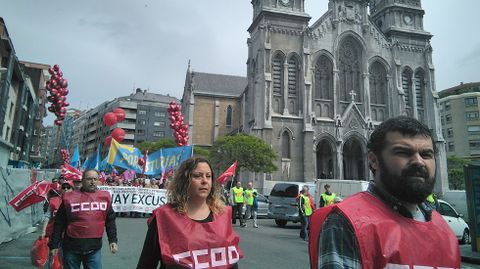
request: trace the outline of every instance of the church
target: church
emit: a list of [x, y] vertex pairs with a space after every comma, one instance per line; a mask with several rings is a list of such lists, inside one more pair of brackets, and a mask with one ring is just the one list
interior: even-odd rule
[[423, 28], [424, 11], [419, 0], [328, 0], [328, 11], [316, 21], [310, 24], [311, 17], [305, 12], [305, 0], [252, 0], [253, 18], [249, 28], [246, 88], [240, 89], [241, 115], [239, 124], [241, 131], [261, 138], [272, 146], [279, 156], [277, 162], [278, 170], [271, 174], [261, 174], [249, 175], [259, 181], [310, 181], [322, 177], [355, 180], [371, 180], [367, 157], [367, 141], [374, 128], [386, 119], [400, 115], [408, 115], [416, 118], [428, 125], [432, 131], [438, 149], [437, 162], [437, 180], [436, 193], [448, 189], [445, 148], [441, 130], [430, 41], [432, 35]]

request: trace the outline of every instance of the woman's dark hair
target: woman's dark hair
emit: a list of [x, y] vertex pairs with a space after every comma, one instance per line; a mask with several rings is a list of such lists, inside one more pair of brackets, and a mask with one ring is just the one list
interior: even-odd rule
[[398, 132], [405, 136], [413, 137], [419, 135], [426, 137], [431, 139], [433, 147], [435, 153], [437, 153], [437, 149], [430, 130], [427, 126], [416, 119], [410, 117], [404, 116], [399, 116], [394, 118], [391, 118], [383, 122], [375, 129], [371, 135], [367, 146], [369, 151], [373, 152], [375, 155], [380, 156], [381, 151], [384, 149], [386, 137], [388, 133]]

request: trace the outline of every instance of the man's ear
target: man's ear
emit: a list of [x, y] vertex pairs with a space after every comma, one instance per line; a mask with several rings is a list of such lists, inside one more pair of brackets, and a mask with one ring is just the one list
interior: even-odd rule
[[380, 170], [379, 169], [379, 161], [377, 156], [371, 151], [367, 153], [369, 154], [367, 155], [370, 166], [376, 171]]

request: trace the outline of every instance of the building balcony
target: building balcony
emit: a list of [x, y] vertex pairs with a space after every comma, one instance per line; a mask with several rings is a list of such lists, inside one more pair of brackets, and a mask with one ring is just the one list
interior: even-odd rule
[[134, 140], [134, 134], [125, 134], [125, 138], [124, 139], [130, 140]]
[[121, 123], [117, 123], [116, 126], [116, 127], [126, 129], [130, 129], [135, 130], [136, 126], [135, 124], [131, 123], [127, 123], [119, 122]]

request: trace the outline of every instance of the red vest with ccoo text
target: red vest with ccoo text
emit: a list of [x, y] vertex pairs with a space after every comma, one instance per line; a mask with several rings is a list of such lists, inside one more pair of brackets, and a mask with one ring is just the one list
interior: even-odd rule
[[458, 241], [449, 226], [437, 212], [433, 210], [431, 220], [427, 222], [421, 222], [402, 216], [391, 209], [380, 200], [367, 192], [361, 192], [338, 204], [315, 211], [311, 218], [309, 249], [311, 268], [318, 268], [318, 246], [320, 230], [324, 221], [334, 208], [339, 209], [352, 225], [358, 242], [363, 268], [367, 269], [392, 268], [423, 268], [460, 268], [460, 255]]
[[105, 222], [109, 209], [111, 206], [111, 197], [110, 192], [98, 190], [92, 193], [88, 192], [83, 192], [79, 190], [65, 193], [63, 199], [67, 217], [68, 226], [66, 231], [68, 236], [74, 238], [101, 238], [104, 232]]
[[219, 214], [214, 214], [214, 218], [212, 222], [201, 223], [190, 219], [186, 214], [182, 214], [175, 211], [169, 203], [155, 210], [154, 213], [156, 220], [162, 261], [166, 266], [166, 268], [178, 268], [179, 265], [185, 268], [190, 268], [194, 269], [203, 268], [212, 268], [225, 269], [230, 268], [242, 258], [243, 254], [239, 247], [239, 237], [233, 230], [231, 223], [231, 207], [225, 207], [223, 213]]
[[52, 231], [53, 233], [54, 218], [62, 202], [62, 198], [58, 196], [54, 196], [49, 199], [49, 206], [51, 214], [50, 217], [49, 221], [46, 228], [46, 237], [51, 237]]

